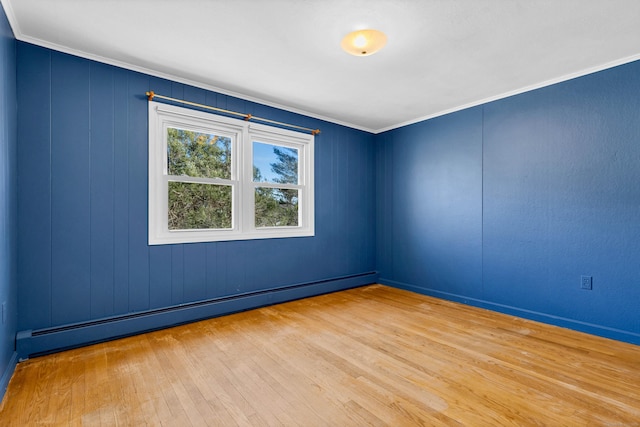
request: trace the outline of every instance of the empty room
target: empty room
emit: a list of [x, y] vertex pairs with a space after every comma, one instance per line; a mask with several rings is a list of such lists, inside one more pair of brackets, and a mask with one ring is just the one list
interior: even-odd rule
[[640, 426], [640, 24], [639, 0], [180, 0], [0, 0], [0, 425], [210, 426]]

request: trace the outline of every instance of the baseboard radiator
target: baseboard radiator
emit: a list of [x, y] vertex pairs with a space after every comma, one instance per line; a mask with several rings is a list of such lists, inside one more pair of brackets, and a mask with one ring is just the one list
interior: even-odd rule
[[376, 283], [378, 275], [375, 271], [364, 273], [257, 291], [189, 303], [163, 308], [65, 325], [57, 327], [34, 330], [19, 331], [16, 338], [16, 350], [20, 361], [37, 356], [160, 329], [205, 319], [289, 301]]

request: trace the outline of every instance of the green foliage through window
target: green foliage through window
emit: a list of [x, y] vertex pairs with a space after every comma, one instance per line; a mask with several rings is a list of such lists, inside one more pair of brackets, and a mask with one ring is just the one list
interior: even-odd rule
[[230, 186], [221, 185], [178, 182], [169, 182], [169, 195], [168, 199], [169, 205], [169, 230], [194, 229], [228, 229], [232, 227], [232, 190]]
[[169, 175], [212, 178], [231, 179], [231, 139], [227, 137], [196, 132], [182, 129], [167, 128], [167, 144], [168, 166]]
[[298, 190], [263, 187], [257, 187], [255, 191], [255, 227], [298, 226]]
[[[230, 186], [202, 183], [190, 183], [169, 181], [168, 216], [170, 230], [195, 229], [227, 229], [232, 227], [232, 190]], [[169, 175], [205, 178], [212, 178], [231, 179], [231, 139], [227, 137], [174, 128], [167, 128], [167, 150]]]

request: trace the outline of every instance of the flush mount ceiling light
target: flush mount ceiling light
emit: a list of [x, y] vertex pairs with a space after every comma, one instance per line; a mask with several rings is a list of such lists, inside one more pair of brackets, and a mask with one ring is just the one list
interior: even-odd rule
[[369, 29], [357, 30], [346, 35], [343, 39], [341, 45], [346, 52], [356, 56], [368, 56], [377, 52], [385, 46], [387, 39], [385, 34], [377, 30]]

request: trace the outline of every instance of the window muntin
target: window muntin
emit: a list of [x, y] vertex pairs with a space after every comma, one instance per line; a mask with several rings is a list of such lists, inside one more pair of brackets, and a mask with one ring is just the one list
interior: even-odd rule
[[310, 236], [314, 236], [313, 163], [314, 136], [151, 101], [149, 105], [149, 245], [159, 244]]

